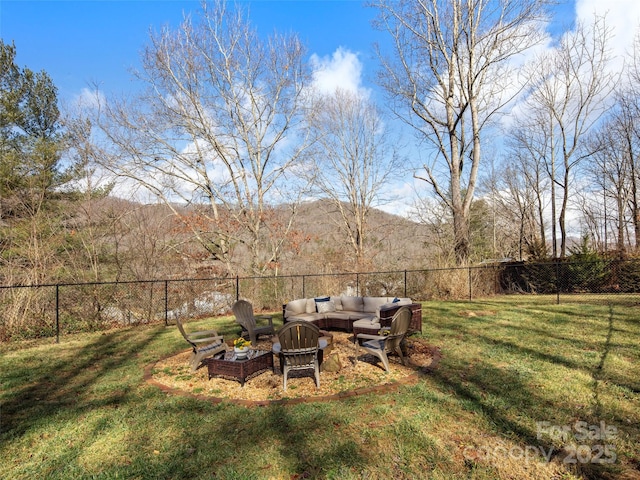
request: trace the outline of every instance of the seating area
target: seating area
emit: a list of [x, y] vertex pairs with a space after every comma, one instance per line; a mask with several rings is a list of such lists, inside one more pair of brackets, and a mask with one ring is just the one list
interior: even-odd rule
[[[248, 405], [265, 405], [273, 403], [285, 403], [318, 399], [337, 400], [344, 397], [345, 392], [372, 391], [378, 392], [393, 391], [406, 382], [412, 383], [420, 371], [431, 366], [433, 361], [432, 350], [427, 339], [419, 336], [405, 337], [405, 366], [397, 355], [387, 354], [391, 370], [386, 371], [379, 359], [361, 350], [356, 364], [354, 360], [356, 350], [351, 333], [336, 330], [331, 332], [333, 343], [332, 351], [322, 350], [324, 358], [320, 365], [320, 387], [316, 384], [314, 370], [291, 370], [287, 377], [287, 390], [283, 390], [284, 378], [279, 362], [279, 356], [272, 351], [273, 343], [262, 336], [255, 348], [260, 351], [269, 349], [270, 355], [263, 355], [272, 359], [273, 369], [269, 363], [258, 373], [247, 375], [243, 387], [241, 379], [226, 375], [211, 375], [210, 362], [219, 356], [207, 360], [207, 366], [190, 375], [188, 360], [191, 352], [184, 348], [174, 355], [157, 360], [149, 372], [151, 378], [175, 392], [184, 391], [186, 396], [195, 391], [204, 397], [242, 403]], [[339, 369], [330, 368], [336, 363], [340, 365]], [[222, 356], [232, 355], [232, 350]], [[279, 324], [274, 318], [274, 323]]]
[[[283, 306], [284, 324], [276, 331], [271, 315], [255, 315], [252, 304], [245, 300], [238, 300], [232, 307], [236, 323], [241, 326], [240, 336], [250, 339], [252, 345], [256, 345], [261, 336], [266, 336], [271, 345], [271, 355], [277, 357], [283, 378], [283, 388], [286, 392], [290, 371], [307, 371], [313, 375], [316, 387], [320, 388], [320, 369], [331, 335], [323, 329], [345, 330], [353, 333], [355, 364], [363, 351], [382, 361], [384, 371], [389, 372], [388, 353], [398, 354], [404, 366], [405, 361], [401, 346], [405, 336], [412, 330], [422, 331], [421, 306], [407, 298], [383, 297], [363, 297], [343, 296], [339, 297], [320, 297], [293, 301]], [[178, 318], [177, 327], [193, 349], [190, 365], [192, 372], [204, 364], [211, 367], [210, 363], [217, 361], [216, 368], [209, 368], [210, 376], [221, 372], [220, 364], [243, 384], [250, 366], [236, 369], [229, 362], [256, 362], [256, 359], [236, 357], [222, 338], [214, 330], [187, 333]]]
[[355, 333], [376, 333], [383, 327], [391, 326], [391, 320], [400, 307], [408, 306], [412, 313], [409, 328], [409, 332], [422, 332], [422, 309], [421, 304], [412, 302], [411, 298], [354, 296], [326, 296], [324, 297], [304, 298], [291, 301], [283, 306], [283, 314], [284, 322], [299, 320], [311, 322], [322, 329], [339, 329]]

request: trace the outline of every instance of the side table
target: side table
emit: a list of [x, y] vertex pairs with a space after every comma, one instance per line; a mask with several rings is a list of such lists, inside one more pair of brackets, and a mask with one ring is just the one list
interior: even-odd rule
[[380, 323], [382, 327], [390, 326], [393, 317], [402, 306], [408, 306], [412, 312], [412, 317], [409, 328], [409, 331], [418, 332], [422, 332], [422, 305], [419, 303], [412, 303], [408, 305], [404, 305], [392, 306], [380, 309]]
[[210, 379], [217, 375], [238, 380], [243, 387], [246, 380], [270, 368], [274, 370], [273, 356], [271, 351], [261, 350], [250, 350], [248, 356], [242, 359], [238, 359], [233, 351], [230, 351], [216, 355], [206, 360], [208, 371], [208, 378]]

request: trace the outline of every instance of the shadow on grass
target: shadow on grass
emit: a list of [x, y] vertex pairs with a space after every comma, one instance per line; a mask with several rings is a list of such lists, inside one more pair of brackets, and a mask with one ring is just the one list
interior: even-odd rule
[[[80, 415], [84, 410], [123, 403], [132, 388], [121, 381], [117, 388], [96, 393], [92, 391], [92, 387], [100, 383], [103, 378], [131, 362], [161, 333], [162, 328], [144, 332], [118, 331], [104, 334], [74, 353], [69, 345], [52, 346], [52, 354], [47, 358], [35, 356], [18, 365], [13, 365], [3, 377], [4, 383], [8, 386], [2, 406], [0, 425], [1, 429], [0, 438], [8, 439], [21, 437], [32, 425], [46, 422], [46, 418], [58, 415], [67, 408], [74, 416]], [[59, 350], [67, 350], [62, 354]]]
[[175, 429], [181, 417], [190, 418], [190, 428], [184, 431], [169, 460], [165, 461], [158, 473], [164, 477], [173, 473], [176, 478], [202, 478], [247, 479], [280, 478], [273, 472], [289, 472], [286, 478], [341, 478], [340, 472], [359, 471], [365, 467], [369, 459], [366, 452], [355, 440], [343, 415], [335, 410], [338, 403], [286, 405], [275, 405], [249, 408], [226, 404], [217, 404], [181, 397], [173, 407], [163, 408], [167, 418], [167, 425]]
[[[554, 334], [552, 327], [548, 332], [528, 324], [484, 324], [476, 318], [459, 321], [446, 319], [443, 323], [446, 329], [443, 351], [444, 360], [437, 369], [428, 374], [443, 390], [452, 392], [463, 402], [464, 408], [481, 414], [500, 437], [516, 440], [518, 444], [528, 446], [544, 455], [551, 451], [551, 459], [564, 463], [572, 460], [571, 451], [558, 444], [556, 439], [540, 434], [538, 422], [546, 422], [553, 426], [572, 426], [578, 420], [597, 426], [603, 419], [622, 422], [613, 405], [601, 403], [601, 391], [605, 382], [612, 380], [604, 370], [611, 351], [617, 345], [612, 339], [614, 329], [614, 313], [611, 307], [607, 317], [599, 316], [598, 338], [590, 342], [589, 349], [599, 354], [593, 361], [581, 361], [581, 350], [569, 336]], [[586, 391], [591, 391], [592, 404], [585, 409], [577, 410], [571, 400], [572, 392], [568, 389], [564, 398], [546, 393], [531, 376], [519, 371], [520, 363], [509, 363], [509, 359], [524, 359], [523, 368], [532, 368], [526, 359], [533, 359], [541, 370], [546, 365], [564, 367], [569, 375], [577, 370], [592, 378], [592, 382], [584, 385]], [[582, 478], [615, 478], [622, 468], [620, 464], [602, 464], [578, 461], [566, 467]], [[470, 354], [462, 348], [447, 348], [447, 336], [459, 342], [472, 338], [473, 347], [480, 347], [480, 354]], [[625, 382], [619, 377], [616, 383], [624, 388], [634, 389], [628, 376]], [[557, 342], [549, 354], [546, 350], [545, 337]], [[511, 341], [507, 332], [519, 329], [522, 333]], [[538, 378], [544, 378], [544, 370], [534, 371]], [[575, 431], [571, 431], [569, 441], [576, 440]]]

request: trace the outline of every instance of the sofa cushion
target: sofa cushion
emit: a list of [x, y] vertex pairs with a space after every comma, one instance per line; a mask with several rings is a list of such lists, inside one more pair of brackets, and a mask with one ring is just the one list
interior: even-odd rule
[[352, 312], [350, 315], [350, 320], [364, 320], [372, 322], [376, 322], [379, 321], [378, 315], [377, 317], [375, 313], [367, 313], [361, 312], [363, 313]]
[[355, 312], [362, 312], [364, 307], [364, 302], [362, 297], [358, 296], [342, 296], [341, 299], [342, 306], [344, 311]]
[[348, 320], [352, 317], [352, 313], [344, 311], [335, 311], [333, 312], [328, 312], [326, 315], [327, 318], [333, 319], [344, 320]]
[[367, 318], [368, 319], [363, 319], [354, 321], [353, 326], [354, 330], [356, 328], [365, 329], [376, 330], [375, 333], [381, 328], [381, 324], [380, 324], [378, 319], [375, 319], [378, 321], [371, 321], [371, 320]]
[[343, 308], [340, 296], [331, 296], [330, 299], [331, 302], [333, 302], [336, 308], [336, 311], [341, 311], [344, 309]]
[[298, 299], [287, 303], [285, 309], [285, 318], [292, 314], [305, 313], [306, 311], [306, 307], [307, 299]]
[[388, 300], [388, 297], [363, 297], [363, 305], [364, 303], [363, 311], [369, 313], [375, 313], [379, 310], [380, 306], [386, 304]]
[[306, 301], [306, 313], [317, 313], [316, 308], [315, 299], [313, 298], [308, 298]]
[[325, 314], [313, 312], [311, 313], [305, 313], [295, 314], [287, 317], [287, 321], [293, 321], [297, 320], [308, 321], [312, 322], [322, 320], [325, 318]]

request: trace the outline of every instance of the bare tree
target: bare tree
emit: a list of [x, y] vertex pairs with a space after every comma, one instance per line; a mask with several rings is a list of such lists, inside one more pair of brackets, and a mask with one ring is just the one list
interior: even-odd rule
[[[529, 119], [517, 127], [528, 130], [527, 136], [531, 144], [536, 143], [537, 161], [544, 162], [551, 188], [552, 249], [554, 257], [565, 257], [567, 248], [567, 216], [572, 188], [574, 169], [581, 161], [592, 154], [585, 141], [585, 136], [600, 119], [607, 107], [607, 101], [616, 83], [616, 75], [608, 72], [607, 65], [611, 58], [606, 44], [610, 33], [606, 27], [604, 18], [596, 18], [591, 26], [579, 24], [574, 31], [569, 32], [562, 37], [557, 48], [542, 56], [533, 66], [533, 84], [524, 109]], [[560, 252], [557, 245], [557, 227], [560, 231]], [[558, 189], [561, 196], [558, 201]]]
[[316, 101], [310, 121], [314, 132], [318, 135], [315, 168], [311, 171], [315, 187], [328, 199], [339, 214], [338, 229], [344, 233], [355, 257], [355, 269], [369, 268], [366, 264], [369, 233], [367, 221], [372, 209], [380, 205], [385, 199], [385, 185], [389, 177], [399, 167], [399, 160], [379, 111], [369, 99], [358, 93], [339, 89], [330, 95], [322, 95]]
[[411, 213], [411, 217], [417, 222], [425, 226], [429, 233], [428, 238], [424, 239], [425, 247], [425, 251], [431, 254], [428, 259], [429, 265], [434, 265], [438, 268], [446, 268], [455, 262], [454, 253], [451, 248], [454, 239], [452, 230], [451, 211], [442, 201], [438, 201], [430, 196], [422, 196], [418, 194]]
[[[229, 274], [236, 274], [241, 267], [233, 256], [233, 250], [240, 247], [244, 258], [248, 256], [252, 273], [261, 274], [276, 257], [280, 244], [277, 238], [270, 244], [274, 247], [265, 260], [261, 247], [269, 233], [264, 220], [270, 203], [282, 202], [303, 190], [295, 185], [295, 179], [284, 177], [300, 161], [307, 145], [302, 127], [305, 87], [308, 77], [303, 59], [305, 50], [296, 36], [273, 35], [265, 39], [251, 27], [241, 10], [227, 10], [227, 1], [202, 2], [202, 13], [195, 21], [187, 17], [176, 32], [166, 28], [153, 36], [142, 57], [142, 70], [136, 75], [146, 88], [137, 97], [127, 101], [112, 102], [102, 108], [101, 124], [113, 146], [108, 167], [118, 174], [142, 185], [173, 209], [214, 260], [222, 262]], [[175, 204], [190, 205], [189, 215], [184, 215]]]
[[521, 260], [541, 248], [539, 237], [537, 206], [540, 197], [536, 189], [538, 185], [529, 173], [529, 169], [523, 169], [521, 163], [527, 159], [518, 152], [510, 152], [504, 168], [494, 171], [481, 185], [487, 199], [491, 205], [492, 217], [493, 257], [516, 257]]
[[380, 53], [383, 66], [381, 82], [391, 98], [394, 113], [414, 130], [427, 147], [422, 153], [430, 159], [424, 166], [424, 176], [417, 176], [432, 186], [435, 193], [450, 208], [454, 230], [454, 246], [457, 263], [465, 263], [470, 251], [469, 216], [481, 160], [482, 136], [490, 121], [519, 89], [512, 83], [515, 78], [512, 59], [539, 41], [542, 33], [537, 20], [541, 20], [545, 1], [511, 1], [483, 0], [472, 2], [460, 0], [377, 0], [372, 4], [380, 10], [379, 26], [390, 33], [393, 41], [393, 52], [390, 58]]
[[626, 105], [628, 111], [627, 115], [635, 119], [628, 132], [627, 140], [629, 145], [629, 156], [630, 204], [635, 240], [635, 245], [636, 249], [640, 248], [640, 194], [639, 190], [640, 178], [640, 168], [638, 155], [640, 155], [638, 148], [634, 148], [640, 141], [640, 129], [638, 126], [638, 119], [640, 119], [640, 107], [639, 103], [640, 95], [640, 32], [636, 37], [629, 68], [630, 88], [626, 91], [624, 95], [629, 100]]
[[[537, 258], [543, 258], [547, 256], [546, 227], [547, 223], [545, 214], [550, 202], [548, 193], [550, 182], [546, 171], [545, 160], [548, 149], [550, 134], [543, 126], [546, 122], [533, 115], [522, 118], [516, 119], [507, 139], [507, 165], [502, 176], [510, 198], [517, 206], [520, 217], [523, 222], [528, 219], [532, 228], [528, 229], [524, 223], [520, 223], [522, 244], [526, 249], [526, 253]], [[528, 236], [524, 233], [529, 230]], [[521, 248], [520, 253], [525, 253]]]
[[[587, 170], [594, 186], [594, 194], [584, 200], [585, 210], [601, 212], [599, 216], [593, 223], [594, 229], [604, 230], [593, 235], [595, 239], [598, 234], [603, 238], [601, 248], [608, 251], [609, 224], [612, 228], [617, 252], [624, 255], [629, 245], [638, 247], [637, 226], [633, 219], [636, 215], [637, 198], [634, 194], [637, 180], [636, 175], [640, 145], [640, 131], [638, 125], [638, 113], [637, 100], [632, 90], [624, 89], [616, 97], [616, 105], [607, 119], [590, 137], [594, 154]], [[604, 201], [594, 203], [593, 195]], [[633, 233], [628, 233], [630, 225]]]

